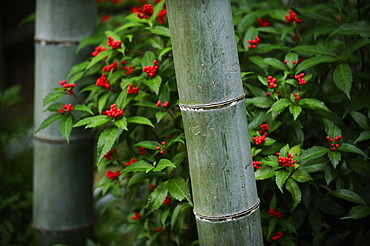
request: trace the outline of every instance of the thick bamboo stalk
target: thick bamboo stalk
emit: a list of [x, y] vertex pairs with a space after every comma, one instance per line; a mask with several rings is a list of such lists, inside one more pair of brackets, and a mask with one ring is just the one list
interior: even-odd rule
[[[92, 198], [92, 187], [93, 151], [92, 138], [89, 133], [81, 130], [73, 130], [68, 145], [58, 131], [58, 123], [56, 122], [47, 128], [34, 135], [34, 186], [33, 223], [36, 245], [51, 245], [55, 244], [84, 245], [86, 238], [92, 238], [93, 211]], [[58, 82], [65, 79], [71, 67], [89, 56], [86, 50], [76, 54], [78, 42], [84, 37], [90, 34], [94, 31], [96, 11], [95, 0], [37, 0], [36, 12], [35, 57], [35, 97], [34, 124], [37, 128], [43, 120], [49, 116], [50, 112], [43, 112], [42, 102], [44, 97], [54, 88], [59, 86]], [[71, 96], [65, 96], [61, 99], [66, 103], [74, 103], [77, 101]]]
[[178, 89], [185, 131], [190, 167], [192, 189], [194, 200], [194, 211], [196, 219], [200, 245], [263, 245], [261, 225], [259, 211], [259, 201], [257, 193], [249, 141], [247, 122], [245, 110], [244, 95], [241, 78], [230, 4], [228, 0], [166, 0], [167, 5]]

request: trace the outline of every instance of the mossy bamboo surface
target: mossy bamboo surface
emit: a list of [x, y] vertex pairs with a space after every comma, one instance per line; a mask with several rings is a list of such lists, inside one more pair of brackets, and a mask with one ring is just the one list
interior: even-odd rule
[[[93, 210], [92, 199], [92, 189], [93, 151], [92, 138], [87, 131], [73, 131], [68, 145], [58, 131], [57, 121], [47, 128], [35, 134], [34, 147], [34, 183], [33, 224], [35, 231], [35, 237], [36, 245], [51, 245], [56, 244], [83, 245], [87, 237], [92, 237]], [[51, 114], [43, 111], [42, 103], [44, 97], [54, 88], [59, 86], [59, 81], [65, 80], [71, 67], [87, 58], [88, 54], [85, 50], [76, 54], [78, 42], [84, 37], [92, 33], [95, 27], [96, 5], [96, 0], [37, 0], [36, 12], [35, 57], [35, 99], [34, 122], [35, 128], [39, 127], [41, 122]], [[66, 96], [61, 99], [66, 103], [73, 103], [77, 101], [71, 96]]]
[[244, 93], [242, 85], [230, 4], [229, 0], [167, 0], [167, 5], [178, 89], [185, 131], [190, 168], [194, 208], [200, 245], [263, 245], [258, 198], [251, 155], [244, 99]]

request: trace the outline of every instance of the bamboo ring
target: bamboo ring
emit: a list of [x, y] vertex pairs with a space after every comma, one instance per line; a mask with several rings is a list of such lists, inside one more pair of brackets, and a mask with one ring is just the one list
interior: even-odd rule
[[180, 108], [187, 109], [205, 109], [218, 108], [226, 106], [238, 101], [244, 99], [245, 95], [245, 94], [242, 95], [236, 98], [225, 101], [218, 103], [207, 104], [197, 105], [191, 105], [179, 104]]

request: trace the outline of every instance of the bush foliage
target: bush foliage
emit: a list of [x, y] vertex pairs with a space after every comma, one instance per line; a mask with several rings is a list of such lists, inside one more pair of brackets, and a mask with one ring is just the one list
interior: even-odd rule
[[[325, 3], [310, 1], [235, 1], [232, 6], [242, 77], [246, 93], [246, 105], [258, 191], [261, 201], [261, 213], [265, 245], [360, 245], [370, 239], [369, 175], [370, 105], [368, 72], [370, 35], [369, 8], [363, 1], [331, 0]], [[79, 49], [89, 45], [97, 47], [89, 60], [74, 66], [61, 87], [56, 80], [56, 89], [44, 98], [44, 106], [54, 113], [44, 121], [38, 131], [58, 120], [61, 134], [68, 140], [73, 127], [92, 128], [97, 137], [96, 163], [99, 171], [107, 170], [107, 175], [99, 180], [97, 187], [102, 187], [102, 196], [109, 193], [115, 197], [100, 210], [101, 215], [113, 207], [119, 211], [122, 219], [110, 226], [119, 234], [134, 232], [137, 245], [197, 245], [192, 204], [186, 146], [179, 108], [169, 31], [166, 18], [164, 1], [156, 1], [150, 7], [143, 2], [123, 1], [100, 1], [101, 16], [95, 34], [81, 41]], [[81, 104], [65, 106], [55, 101], [62, 97], [79, 97]]]

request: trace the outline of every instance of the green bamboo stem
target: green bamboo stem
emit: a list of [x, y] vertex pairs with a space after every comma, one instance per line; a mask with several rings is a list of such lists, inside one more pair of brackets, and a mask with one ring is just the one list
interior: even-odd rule
[[243, 91], [230, 3], [228, 0], [166, 0], [167, 5], [177, 81], [188, 152], [195, 214], [200, 245], [263, 245], [258, 198], [251, 155]]
[[[93, 145], [92, 138], [87, 131], [80, 130], [73, 130], [68, 145], [58, 131], [58, 121], [47, 128], [34, 135], [34, 186], [33, 223], [36, 245], [51, 245], [55, 244], [84, 245], [86, 238], [92, 238], [93, 211], [92, 196]], [[76, 54], [77, 44], [82, 38], [91, 34], [94, 30], [96, 11], [95, 0], [37, 0], [36, 13], [35, 56], [35, 83], [34, 124], [37, 128], [44, 119], [49, 116], [51, 112], [43, 112], [42, 100], [54, 88], [59, 86], [58, 82], [66, 78], [71, 67], [85, 59], [90, 51], [85, 50]], [[61, 102], [74, 104], [78, 100], [71, 96], [64, 96]]]

